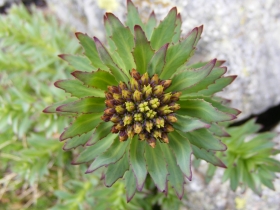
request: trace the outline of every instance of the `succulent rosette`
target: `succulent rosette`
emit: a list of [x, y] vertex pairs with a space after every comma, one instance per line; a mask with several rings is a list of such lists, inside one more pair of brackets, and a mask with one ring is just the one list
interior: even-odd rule
[[220, 67], [224, 63], [215, 59], [208, 62], [188, 65], [187, 61], [194, 52], [203, 30], [202, 26], [194, 28], [189, 34], [181, 37], [181, 18], [174, 7], [158, 25], [153, 12], [147, 22], [143, 23], [136, 8], [130, 0], [127, 4], [128, 9], [126, 25], [111, 13], [105, 13], [104, 20], [107, 42], [107, 47], [96, 37], [92, 38], [82, 33], [75, 33], [84, 49], [84, 56], [80, 56], [64, 54], [59, 56], [77, 69], [72, 73], [74, 79], [56, 81], [55, 86], [64, 90], [71, 95], [67, 100], [46, 108], [43, 112], [62, 114], [73, 117], [74, 121], [60, 136], [60, 141], [66, 141], [64, 149], [69, 150], [82, 145], [83, 150], [72, 163], [75, 164], [90, 163], [86, 173], [90, 173], [102, 167], [104, 168], [104, 180], [106, 186], [112, 186], [120, 177], [124, 177], [128, 202], [132, 198], [137, 190], [141, 191], [148, 173], [160, 192], [167, 192], [168, 182], [174, 189], [179, 198], [183, 197], [185, 177], [191, 181], [191, 153], [217, 166], [226, 167], [215, 155], [215, 151], [223, 151], [227, 148], [218, 138], [229, 135], [216, 123], [235, 119], [239, 111], [225, 105], [226, 100], [213, 96], [216, 92], [220, 91], [234, 80], [237, 76], [223, 76], [226, 72], [226, 67]]

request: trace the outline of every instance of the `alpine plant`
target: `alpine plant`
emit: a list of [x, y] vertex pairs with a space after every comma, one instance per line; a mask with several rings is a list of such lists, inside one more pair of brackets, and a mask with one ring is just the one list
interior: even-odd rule
[[212, 95], [220, 91], [234, 80], [236, 76], [223, 76], [226, 72], [226, 67], [220, 67], [225, 62], [214, 59], [210, 61], [190, 65], [186, 64], [194, 52], [204, 26], [194, 28], [190, 33], [181, 37], [181, 17], [176, 8], [172, 8], [164, 19], [158, 25], [153, 11], [146, 23], [142, 22], [136, 7], [128, 0], [127, 5], [127, 20], [125, 25], [115, 16], [111, 13], [105, 13], [104, 18], [106, 33], [106, 46], [96, 37], [92, 38], [82, 33], [76, 33], [77, 38], [84, 49], [84, 56], [64, 54], [60, 56], [77, 70], [72, 73], [74, 79], [57, 81], [55, 85], [71, 95], [68, 99], [46, 108], [44, 112], [61, 114], [74, 117], [73, 123], [60, 135], [60, 141], [66, 141], [64, 149], [69, 150], [82, 145], [83, 150], [72, 163], [75, 164], [88, 163], [87, 174], [103, 167], [105, 185], [111, 187], [118, 179], [123, 177], [126, 187], [127, 201], [131, 200], [137, 190], [141, 191], [148, 173], [160, 191], [167, 193], [168, 183], [175, 191], [178, 197], [182, 198], [184, 190], [185, 177], [191, 181], [191, 156], [192, 152], [197, 158], [203, 159], [217, 166], [226, 167], [215, 155], [215, 151], [224, 151], [227, 147], [217, 138], [229, 135], [216, 123], [235, 119], [240, 112], [223, 104], [227, 100]]

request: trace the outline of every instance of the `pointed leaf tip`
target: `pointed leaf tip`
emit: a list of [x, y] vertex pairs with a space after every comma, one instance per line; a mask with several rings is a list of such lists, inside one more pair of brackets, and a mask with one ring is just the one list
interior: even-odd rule
[[78, 40], [79, 38], [79, 36], [82, 35], [86, 35], [81, 32], [76, 32], [75, 35], [77, 38]]

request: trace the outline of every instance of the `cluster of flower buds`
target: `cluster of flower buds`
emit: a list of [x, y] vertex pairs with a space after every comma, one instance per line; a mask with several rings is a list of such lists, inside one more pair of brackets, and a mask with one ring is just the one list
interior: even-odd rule
[[172, 123], [178, 121], [173, 113], [181, 107], [176, 103], [179, 99], [181, 92], [165, 93], [165, 91], [171, 84], [171, 80], [160, 80], [157, 74], [154, 75], [150, 78], [146, 72], [141, 76], [134, 68], [131, 72], [131, 76], [132, 76], [128, 85], [122, 82], [120, 82], [118, 86], [109, 86], [107, 92], [105, 93], [106, 97], [106, 108], [102, 117], [102, 119], [106, 122], [110, 121], [114, 123], [111, 130], [112, 133], [119, 133], [119, 137], [120, 141], [125, 141], [129, 138], [133, 138], [135, 134], [138, 135], [139, 140], [146, 140], [150, 146], [155, 147], [157, 139], [162, 142], [167, 143], [169, 142], [167, 133], [174, 131]]

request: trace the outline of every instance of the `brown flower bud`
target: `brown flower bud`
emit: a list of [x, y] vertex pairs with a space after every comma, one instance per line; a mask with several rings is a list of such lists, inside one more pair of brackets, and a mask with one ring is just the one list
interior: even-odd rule
[[132, 69], [130, 73], [132, 77], [136, 79], [137, 80], [138, 80], [142, 77], [141, 76], [135, 69]]
[[146, 134], [145, 133], [141, 133], [137, 136], [139, 136], [139, 138], [141, 141], [146, 140]]
[[149, 81], [149, 77], [147, 72], [143, 74], [141, 78], [141, 81], [143, 85], [147, 85]]
[[159, 78], [157, 74], [153, 75], [153, 77], [151, 78], [151, 82], [152, 86], [155, 86], [159, 84]]
[[114, 101], [114, 99], [109, 99], [111, 100], [105, 100], [105, 103], [107, 107], [113, 108], [115, 104]]
[[114, 93], [119, 93], [119, 88], [115, 86], [108, 86], [108, 88], [109, 92]]
[[167, 116], [167, 120], [172, 123], [175, 122], [177, 122], [177, 119], [174, 114], [171, 114]]
[[123, 82], [120, 82], [119, 84], [119, 88], [122, 90], [128, 89], [127, 85]]
[[120, 141], [122, 142], [127, 140], [128, 138], [128, 136], [125, 130], [121, 131], [120, 130], [119, 137]]
[[165, 143], [169, 143], [169, 139], [166, 133], [162, 133], [162, 141]]
[[168, 124], [165, 126], [165, 128], [166, 132], [170, 132], [174, 131], [174, 129], [172, 125]]
[[109, 92], [105, 92], [105, 98], [108, 99], [113, 99], [113, 95]]
[[121, 130], [125, 129], [124, 128], [124, 123], [121, 121], [119, 122], [115, 125], [116, 129]]
[[115, 127], [117, 126], [112, 126], [111, 131], [113, 133], [118, 133], [120, 131]]
[[176, 93], [172, 93], [171, 100], [171, 101], [175, 102], [179, 100], [179, 98], [182, 94], [182, 92], [174, 92]]
[[108, 122], [110, 121], [111, 116], [107, 115], [103, 115], [101, 118], [103, 121]]
[[112, 116], [115, 112], [115, 108], [106, 108], [104, 112], [105, 115], [109, 115]]
[[171, 103], [170, 105], [170, 109], [174, 111], [179, 110], [180, 109], [180, 105], [176, 103]]
[[155, 148], [156, 144], [156, 139], [154, 137], [150, 137], [147, 141], [149, 145], [153, 148]]
[[159, 83], [164, 87], [164, 91], [166, 89], [171, 85], [172, 81], [173, 80], [163, 80]]

